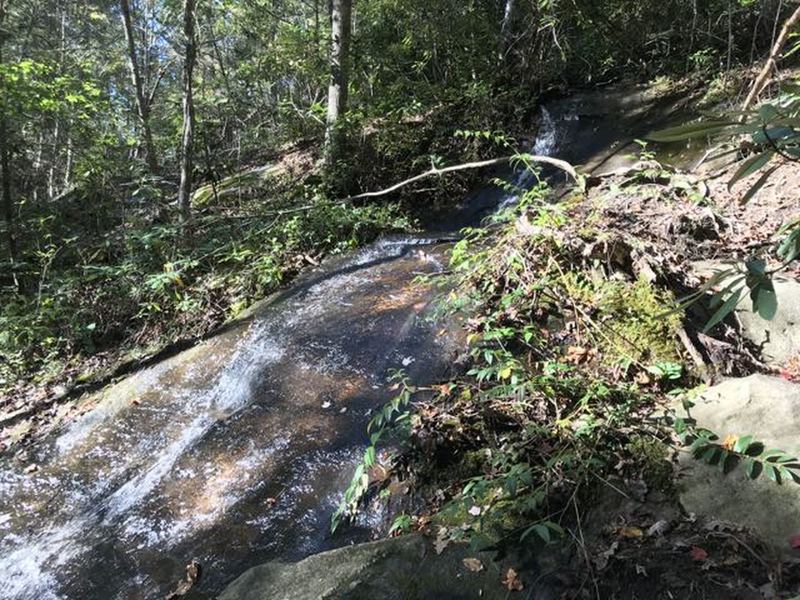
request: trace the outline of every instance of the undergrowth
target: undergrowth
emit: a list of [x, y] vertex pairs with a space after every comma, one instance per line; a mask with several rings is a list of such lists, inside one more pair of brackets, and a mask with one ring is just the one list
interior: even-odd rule
[[542, 184], [523, 194], [518, 205], [496, 214], [494, 226], [469, 231], [454, 249], [442, 312], [465, 316], [472, 366], [465, 375], [433, 389], [421, 390], [403, 379], [401, 393], [371, 424], [372, 444], [334, 520], [334, 528], [346, 517], [354, 515], [370, 487], [369, 470], [376, 464], [376, 444], [393, 434], [395, 477], [416, 481], [433, 514], [399, 517], [402, 527], [438, 524], [438, 545], [467, 539], [481, 549], [528, 541], [538, 545], [550, 543], [581, 513], [581, 500], [599, 486], [619, 478], [643, 478], [665, 484], [670, 436], [653, 416], [656, 399], [678, 385], [683, 374], [674, 340], [680, 316], [658, 317], [675, 305], [671, 295], [631, 273], [612, 268], [582, 251], [581, 242], [598, 234], [572, 214], [580, 199], [576, 197], [555, 203], [547, 186]]
[[7, 391], [26, 379], [38, 384], [60, 377], [69, 369], [77, 380], [91, 377], [94, 364], [86, 359], [110, 354], [117, 358], [135, 357], [174, 342], [203, 335], [216, 326], [239, 315], [244, 309], [291, 279], [303, 267], [316, 264], [325, 255], [346, 251], [374, 239], [381, 231], [409, 229], [410, 223], [396, 205], [386, 203], [364, 206], [332, 203], [312, 197], [312, 189], [299, 184], [280, 187], [268, 202], [262, 197], [207, 199], [189, 234], [176, 225], [163, 223], [151, 209], [129, 211], [119, 224], [102, 233], [91, 232], [65, 239], [51, 229], [51, 220], [41, 220], [36, 261], [31, 267], [34, 290], [21, 293], [7, 288], [0, 299], [0, 391]]

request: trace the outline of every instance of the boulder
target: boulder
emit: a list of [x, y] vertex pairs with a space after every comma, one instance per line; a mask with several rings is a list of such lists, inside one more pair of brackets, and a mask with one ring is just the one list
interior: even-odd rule
[[[762, 318], [752, 310], [752, 302], [748, 294], [743, 294], [735, 312], [741, 327], [742, 336], [760, 349], [762, 359], [769, 366], [784, 367], [791, 358], [800, 359], [800, 281], [794, 278], [780, 275], [773, 279], [779, 309], [771, 321]], [[731, 264], [713, 260], [692, 262], [691, 267], [697, 276], [705, 281], [716, 273], [730, 268]], [[720, 283], [721, 288], [728, 284], [731, 280]]]
[[[790, 555], [799, 552], [791, 548], [790, 539], [800, 533], [800, 486], [790, 481], [780, 486], [764, 476], [752, 482], [740, 467], [726, 476], [721, 473], [719, 467], [705, 464], [682, 452], [678, 477], [678, 489], [681, 503], [687, 512], [743, 525], [753, 530], [779, 554]], [[699, 425], [714, 432], [721, 437], [751, 435], [771, 448], [778, 448], [791, 454], [800, 451], [800, 385], [779, 378], [756, 374], [748, 377], [728, 380], [707, 390], [697, 401], [690, 413]]]
[[800, 283], [795, 279], [776, 279], [774, 284], [778, 305], [778, 311], [771, 321], [767, 321], [752, 311], [752, 303], [748, 297], [741, 301], [736, 312], [742, 327], [742, 335], [760, 348], [763, 360], [768, 364], [775, 366], [784, 366], [791, 358], [800, 358]]
[[[255, 567], [246, 572], [227, 587], [218, 600], [321, 600], [328, 599], [373, 600], [377, 598], [388, 600], [440, 599], [444, 600], [493, 599], [506, 598], [510, 591], [500, 583], [506, 571], [487, 557], [469, 553], [465, 546], [452, 546], [439, 555], [422, 535], [415, 534], [364, 544], [350, 546], [311, 556], [296, 563], [270, 562]], [[468, 569], [463, 562], [463, 558], [478, 558], [483, 568], [477, 572]]]

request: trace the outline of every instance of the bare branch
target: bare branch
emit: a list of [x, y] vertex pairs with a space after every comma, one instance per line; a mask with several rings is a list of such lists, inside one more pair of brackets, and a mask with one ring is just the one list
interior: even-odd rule
[[[430, 170], [400, 182], [388, 188], [378, 191], [362, 193], [343, 199], [345, 201], [376, 197], [387, 195], [418, 181], [434, 176], [440, 176], [451, 172], [490, 167], [508, 163], [519, 156], [515, 155], [493, 159], [456, 165], [443, 168], [432, 167]], [[534, 163], [548, 164], [569, 174], [573, 180], [578, 181], [578, 174], [573, 166], [565, 161], [546, 156], [530, 155], [520, 155], [524, 160]]]

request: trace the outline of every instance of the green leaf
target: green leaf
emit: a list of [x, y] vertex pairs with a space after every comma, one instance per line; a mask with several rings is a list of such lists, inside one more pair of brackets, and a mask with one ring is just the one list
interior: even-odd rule
[[795, 260], [800, 254], [800, 227], [798, 227], [782, 242], [777, 251], [779, 257], [785, 261], [788, 262]]
[[751, 457], [749, 457], [744, 460], [744, 466], [747, 477], [752, 480], [756, 480], [760, 476], [763, 471], [763, 464], [760, 462], [755, 460]]
[[737, 305], [742, 294], [744, 287], [741, 287], [734, 292], [730, 296], [714, 314], [705, 326], [702, 333], [706, 333], [719, 323], [733, 311]]
[[753, 440], [753, 436], [749, 435], [738, 438], [734, 446], [734, 451], [740, 453], [745, 453], [751, 444]]
[[708, 120], [669, 128], [650, 133], [646, 138], [651, 141], [664, 142], [670, 142], [686, 140], [701, 137], [711, 136], [720, 133], [726, 128], [735, 124], [727, 120]]
[[741, 179], [745, 178], [759, 170], [767, 164], [774, 154], [774, 150], [769, 150], [759, 154], [749, 157], [740, 167], [729, 181], [728, 184], [729, 191], [735, 183]]
[[776, 314], [778, 305], [777, 299], [772, 281], [767, 278], [761, 280], [751, 291], [750, 295], [753, 303], [753, 310], [757, 312], [761, 318], [768, 321], [772, 320]]

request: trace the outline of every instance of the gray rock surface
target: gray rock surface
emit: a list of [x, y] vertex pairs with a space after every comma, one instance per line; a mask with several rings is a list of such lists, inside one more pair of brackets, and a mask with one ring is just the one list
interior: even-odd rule
[[[790, 555], [798, 552], [790, 547], [789, 539], [800, 532], [800, 485], [789, 482], [779, 486], [764, 476], [755, 481], [748, 479], [740, 467], [725, 477], [718, 467], [708, 465], [694, 459], [686, 453], [682, 453], [678, 483], [681, 503], [688, 512], [732, 522], [751, 528], [779, 553]], [[800, 385], [777, 378], [757, 374], [745, 378], [731, 379], [709, 389], [697, 402], [691, 413], [700, 426], [712, 430], [723, 438], [728, 435], [751, 435], [771, 448], [778, 448], [795, 455], [800, 449]]]
[[752, 304], [748, 296], [740, 303], [736, 312], [742, 327], [742, 334], [761, 349], [762, 357], [767, 364], [782, 366], [793, 357], [800, 357], [800, 282], [794, 279], [776, 279], [774, 283], [778, 304], [778, 310], [772, 321], [766, 321], [752, 311]]
[[[748, 294], [744, 294], [736, 309], [736, 315], [740, 323], [742, 336], [760, 349], [764, 363], [782, 368], [791, 358], [800, 358], [800, 281], [791, 277], [776, 276], [773, 282], [778, 302], [778, 311], [772, 320], [767, 321], [752, 311], [752, 302]], [[691, 266], [693, 271], [704, 280], [718, 272], [730, 268], [731, 264], [713, 261], [695, 261]], [[723, 281], [721, 287], [727, 284]]]
[[[468, 553], [465, 546], [452, 546], [440, 555], [436, 554], [430, 543], [417, 534], [347, 547], [315, 555], [296, 563], [271, 562], [252, 568], [228, 586], [218, 599], [223, 600], [318, 600], [337, 599], [360, 600], [412, 600], [435, 599], [440, 600], [497, 599], [506, 598], [510, 591], [501, 584], [504, 570], [485, 556]], [[462, 561], [466, 557], [479, 558], [484, 566], [481, 572], [472, 572], [465, 567]]]

